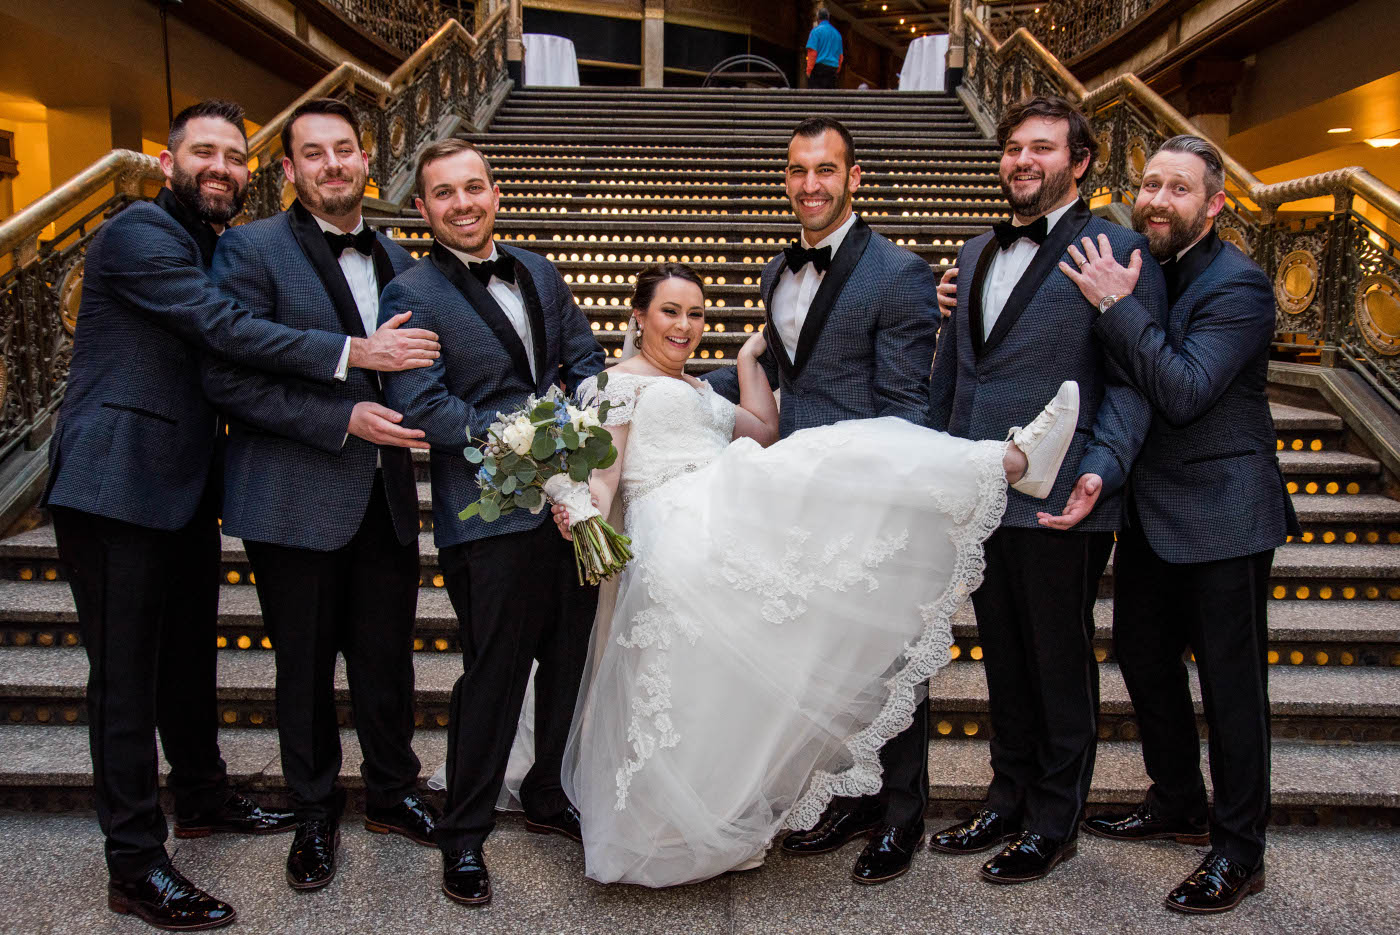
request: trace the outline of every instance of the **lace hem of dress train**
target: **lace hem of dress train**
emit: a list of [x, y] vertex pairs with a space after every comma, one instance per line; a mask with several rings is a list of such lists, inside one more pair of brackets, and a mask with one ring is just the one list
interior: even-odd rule
[[925, 626], [919, 639], [906, 650], [904, 665], [888, 678], [889, 696], [871, 724], [844, 741], [851, 758], [851, 765], [837, 773], [817, 771], [784, 820], [785, 827], [803, 831], [816, 825], [832, 798], [873, 795], [880, 791], [883, 772], [879, 754], [883, 745], [913, 724], [913, 713], [925, 694], [929, 679], [951, 661], [951, 617], [981, 583], [986, 564], [982, 545], [999, 526], [1007, 504], [1007, 485], [1002, 461], [1006, 447], [998, 443], [978, 444], [972, 457], [978, 488], [975, 498], [960, 498], [954, 503], [946, 492], [935, 490], [930, 493], [937, 507], [956, 521], [949, 534], [956, 549], [956, 561], [947, 587], [937, 599], [919, 608]]

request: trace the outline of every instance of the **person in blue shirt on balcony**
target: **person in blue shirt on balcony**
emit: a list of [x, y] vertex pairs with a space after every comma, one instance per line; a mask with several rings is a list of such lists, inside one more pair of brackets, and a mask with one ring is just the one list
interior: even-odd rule
[[840, 32], [830, 23], [828, 10], [822, 8], [817, 11], [817, 22], [809, 35], [806, 46], [807, 54], [806, 69], [809, 88], [832, 89], [836, 88], [836, 75], [843, 61], [843, 42]]

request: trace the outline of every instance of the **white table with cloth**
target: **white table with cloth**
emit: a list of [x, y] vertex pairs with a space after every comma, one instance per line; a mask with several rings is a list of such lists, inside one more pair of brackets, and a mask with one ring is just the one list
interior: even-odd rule
[[525, 86], [554, 86], [579, 87], [580, 83], [576, 53], [573, 42], [565, 37], [543, 34], [523, 34], [522, 39], [524, 49], [523, 76]]
[[944, 33], [917, 38], [911, 42], [900, 75], [899, 90], [924, 91], [945, 91], [946, 59], [950, 37]]

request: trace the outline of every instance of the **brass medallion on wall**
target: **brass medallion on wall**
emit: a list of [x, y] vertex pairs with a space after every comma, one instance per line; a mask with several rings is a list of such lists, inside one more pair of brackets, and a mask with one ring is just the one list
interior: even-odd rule
[[1248, 257], [1252, 255], [1252, 246], [1242, 232], [1232, 225], [1222, 223], [1217, 219], [1216, 228], [1217, 234], [1222, 241], [1233, 245]]
[[1002, 88], [1002, 98], [1004, 108], [1009, 108], [1017, 102], [1015, 97], [1016, 89], [1016, 85], [1012, 71], [1008, 66], [1003, 73]]
[[978, 41], [972, 43], [967, 51], [967, 57], [966, 72], [971, 75], [977, 75], [980, 55], [981, 43]]
[[449, 64], [444, 63], [440, 66], [439, 73], [439, 88], [440, 96], [445, 100], [450, 99], [452, 87], [452, 71]]
[[431, 111], [431, 97], [428, 85], [425, 82], [419, 89], [416, 95], [415, 102], [415, 108], [418, 119], [420, 123], [427, 124]]
[[284, 180], [281, 186], [280, 195], [280, 206], [282, 210], [288, 209], [297, 198], [297, 192], [294, 183], [289, 180]]
[[1126, 155], [1126, 168], [1131, 186], [1136, 189], [1141, 185], [1148, 158], [1148, 149], [1145, 138], [1135, 135], [1128, 140]]
[[1112, 125], [1102, 128], [1096, 136], [1098, 147], [1098, 155], [1091, 168], [1093, 174], [1102, 177], [1108, 170], [1112, 154]]
[[396, 158], [402, 157], [406, 144], [407, 130], [403, 115], [396, 114], [391, 120], [389, 130], [389, 143], [392, 155]]
[[1306, 250], [1294, 250], [1284, 256], [1275, 275], [1274, 290], [1277, 305], [1289, 315], [1299, 315], [1312, 304], [1317, 289], [1319, 264], [1313, 253]]
[[377, 139], [373, 128], [369, 126], [365, 126], [362, 131], [360, 141], [362, 151], [366, 154], [372, 162], [376, 154]]
[[[58, 291], [60, 317], [63, 328], [70, 336], [74, 335], [79, 314], [85, 267], [85, 258], [81, 257], [73, 263], [61, 279]], [[4, 393], [0, 393], [2, 399]]]
[[1357, 288], [1354, 304], [1354, 320], [1357, 328], [1371, 347], [1384, 356], [1400, 356], [1400, 283], [1387, 274], [1372, 274], [1361, 281]]
[[1022, 71], [1021, 90], [1021, 99], [1023, 100], [1031, 97], [1034, 93], [1034, 83], [1029, 68]]

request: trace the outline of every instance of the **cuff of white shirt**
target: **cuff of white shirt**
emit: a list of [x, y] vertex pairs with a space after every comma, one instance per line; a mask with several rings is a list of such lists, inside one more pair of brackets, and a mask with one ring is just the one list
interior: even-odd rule
[[337, 367], [334, 373], [334, 379], [341, 381], [345, 381], [348, 376], [348, 364], [352, 338], [347, 335]]

